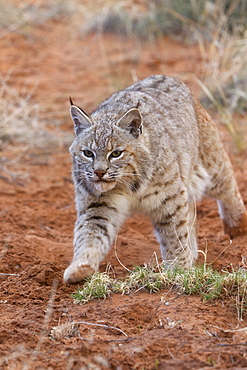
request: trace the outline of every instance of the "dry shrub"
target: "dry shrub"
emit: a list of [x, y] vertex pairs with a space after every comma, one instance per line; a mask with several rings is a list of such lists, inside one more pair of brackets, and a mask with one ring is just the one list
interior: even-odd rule
[[74, 1], [58, 0], [37, 0], [33, 2], [14, 0], [10, 0], [7, 2], [1, 2], [0, 7], [0, 38], [4, 37], [11, 32], [15, 32], [17, 31], [22, 34], [26, 35], [30, 34], [30, 26], [39, 26], [44, 24], [49, 20], [58, 20], [66, 16], [70, 15], [74, 13], [76, 9], [76, 5]]
[[1, 79], [0, 92], [0, 150], [2, 150], [11, 144], [17, 143], [22, 144], [25, 151], [29, 149], [34, 149], [39, 152], [47, 151], [52, 152], [60, 148], [65, 145], [67, 146], [72, 139], [69, 135], [56, 128], [50, 129], [43, 120], [40, 119], [40, 106], [32, 101], [32, 91], [23, 96], [17, 92], [18, 91], [9, 85], [7, 76], [6, 78], [2, 77]]
[[[226, 10], [226, 1], [219, 1], [214, 4], [210, 3], [207, 14], [207, 26], [211, 31], [210, 42], [206, 41], [203, 37], [198, 37], [198, 43], [201, 51], [203, 71], [203, 78], [198, 82], [202, 89], [203, 93], [201, 98], [204, 104], [212, 103], [217, 109], [223, 121], [227, 126], [234, 140], [237, 149], [241, 151], [245, 149], [245, 145], [242, 132], [245, 130], [240, 126], [236, 120], [235, 113], [242, 114], [246, 113], [247, 108], [247, 92], [246, 88], [247, 82], [247, 33], [246, 29], [247, 11], [247, 3], [240, 0], [227, 1], [228, 7]], [[235, 13], [237, 10], [237, 14], [243, 8], [242, 16], [237, 17]]]
[[78, 331], [79, 324], [72, 322], [65, 322], [67, 323], [60, 324], [57, 326], [52, 328], [50, 332], [49, 337], [54, 340], [60, 340], [65, 338], [69, 338], [78, 335], [79, 332]]
[[245, 113], [247, 105], [247, 10], [247, 0], [225, 0], [211, 1], [207, 0], [189, 1], [177, 0], [157, 1], [135, 1], [131, 2], [126, 0], [121, 2], [103, 1], [98, 1], [101, 5], [99, 14], [95, 6], [91, 8], [91, 19], [86, 26], [86, 32], [112, 33], [134, 37], [143, 41], [149, 41], [163, 35], [175, 36], [197, 44], [200, 48], [202, 60], [202, 76], [197, 80], [202, 89], [201, 99], [204, 105], [214, 104], [233, 137], [237, 148], [242, 151], [245, 147], [241, 127], [232, 119], [235, 113]]
[[[224, 119], [229, 124], [235, 111], [242, 111], [246, 109], [247, 95], [246, 91], [247, 75], [247, 0], [220, 0], [216, 2], [207, 0], [190, 1], [174, 0], [161, 1], [157, 0], [150, 2], [144, 0], [131, 2], [127, 0], [119, 2], [98, 0], [92, 3], [88, 9], [90, 14], [85, 26], [86, 32], [112, 33], [133, 37], [134, 36], [144, 41], [149, 41], [163, 35], [169, 35], [179, 37], [191, 42], [198, 44], [201, 51], [203, 75], [201, 79], [203, 90], [210, 101], [214, 103], [221, 112]], [[222, 107], [228, 109], [222, 113]]]
[[8, 82], [8, 78], [1, 77], [0, 96], [0, 145], [2, 146], [4, 142], [15, 141], [21, 142], [26, 144], [34, 140], [39, 130], [39, 108], [37, 104], [32, 104], [30, 101], [30, 94], [23, 97], [12, 87], [9, 86]]

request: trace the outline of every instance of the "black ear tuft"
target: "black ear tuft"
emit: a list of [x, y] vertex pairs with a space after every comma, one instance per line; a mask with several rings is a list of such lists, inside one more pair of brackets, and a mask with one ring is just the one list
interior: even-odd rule
[[69, 97], [70, 105], [74, 105], [71, 97]]

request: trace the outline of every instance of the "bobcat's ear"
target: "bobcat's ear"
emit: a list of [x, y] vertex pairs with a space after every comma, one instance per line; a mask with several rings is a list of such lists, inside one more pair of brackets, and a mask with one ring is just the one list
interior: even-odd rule
[[136, 108], [132, 108], [129, 110], [118, 120], [117, 125], [122, 128], [126, 130], [136, 138], [142, 133], [142, 119], [140, 111]]
[[70, 114], [72, 119], [74, 123], [74, 127], [75, 135], [78, 136], [81, 132], [89, 127], [93, 124], [90, 115], [77, 106], [73, 104], [71, 97], [70, 100], [70, 105], [71, 103], [70, 110]]

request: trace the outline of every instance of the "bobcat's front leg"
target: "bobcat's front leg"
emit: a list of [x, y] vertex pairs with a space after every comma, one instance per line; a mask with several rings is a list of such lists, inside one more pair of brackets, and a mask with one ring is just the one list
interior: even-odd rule
[[83, 208], [78, 210], [78, 217], [75, 225], [74, 234], [74, 254], [73, 259], [70, 265], [64, 272], [64, 282], [68, 284], [76, 283], [82, 280], [86, 277], [92, 274], [99, 269], [99, 265], [100, 263], [108, 252], [115, 239], [118, 228], [120, 227], [127, 215], [128, 211], [128, 203], [126, 198], [118, 194], [111, 194], [111, 197], [105, 195], [98, 198], [91, 199]]

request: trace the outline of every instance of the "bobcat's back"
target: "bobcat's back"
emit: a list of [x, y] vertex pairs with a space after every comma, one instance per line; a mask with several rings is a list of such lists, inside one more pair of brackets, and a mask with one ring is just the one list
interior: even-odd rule
[[[199, 133], [196, 114], [194, 106], [194, 100], [188, 87], [180, 81], [170, 77], [165, 76], [155, 75], [137, 83], [129, 87], [124, 90], [114, 94], [108, 99], [102, 103], [96, 111], [92, 113], [93, 119], [105, 130], [106, 126], [111, 126], [115, 122], [126, 112], [130, 109], [136, 107], [140, 111], [142, 119], [143, 131], [139, 138], [139, 142], [146, 148], [150, 155], [149, 162], [145, 166], [153, 168], [153, 175], [162, 168], [167, 169], [175, 159], [178, 165], [181, 175], [186, 182], [198, 159]], [[129, 139], [125, 136], [124, 141]], [[136, 157], [138, 156], [138, 152], [136, 152]]]

